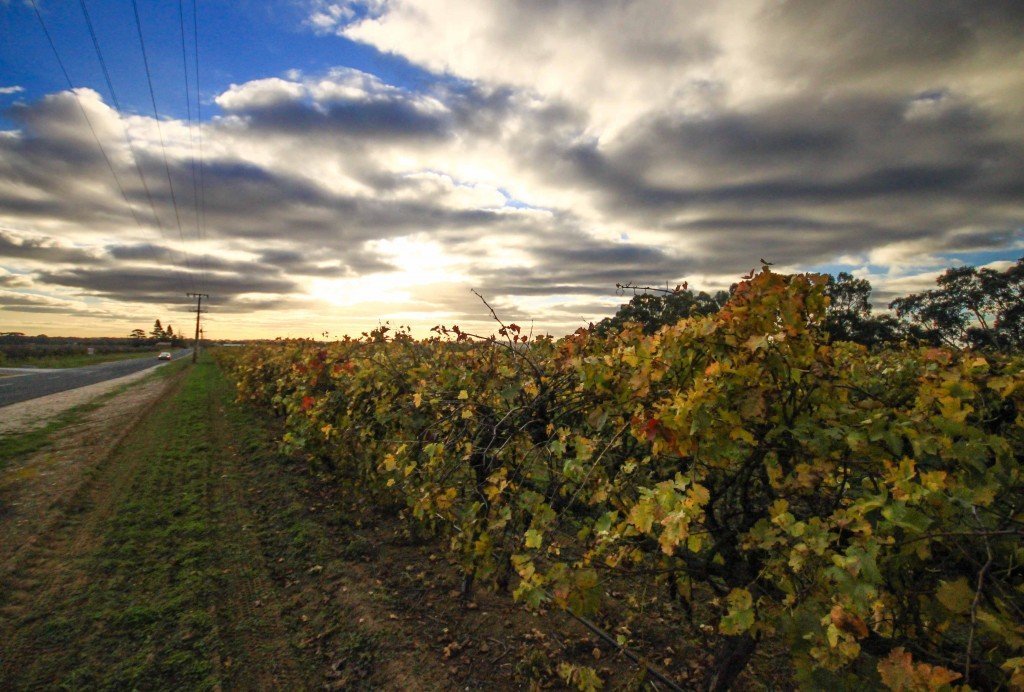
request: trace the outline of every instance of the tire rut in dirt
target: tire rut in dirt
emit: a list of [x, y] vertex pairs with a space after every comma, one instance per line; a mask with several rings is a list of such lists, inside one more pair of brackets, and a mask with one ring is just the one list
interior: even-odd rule
[[314, 687], [309, 679], [312, 666], [303, 664], [301, 653], [294, 650], [282, 621], [282, 606], [277, 589], [271, 580], [258, 538], [251, 529], [256, 521], [244, 506], [244, 491], [240, 484], [231, 431], [225, 420], [223, 404], [214, 397], [209, 403], [212, 438], [209, 443], [220, 451], [217, 464], [211, 469], [208, 501], [215, 526], [223, 576], [215, 612], [223, 678], [227, 687], [239, 689], [298, 689]]

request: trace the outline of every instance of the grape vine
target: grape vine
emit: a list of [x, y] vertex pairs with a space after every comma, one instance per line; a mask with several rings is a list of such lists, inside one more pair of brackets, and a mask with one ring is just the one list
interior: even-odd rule
[[288, 340], [220, 354], [237, 382], [240, 399], [285, 417], [283, 443], [382, 501], [404, 503], [411, 519], [440, 535], [460, 558], [465, 593], [482, 584], [510, 590], [526, 607], [557, 606], [582, 616], [599, 611], [610, 579], [662, 585], [688, 613], [699, 596], [711, 603], [718, 645], [705, 684], [709, 689], [727, 689], [767, 637], [787, 641], [794, 680], [803, 687], [883, 685], [896, 689], [1024, 687], [1024, 361], [1019, 357], [906, 346], [870, 351], [854, 343], [830, 342], [822, 325], [828, 301], [824, 276], [775, 274], [767, 266], [736, 286], [726, 304], [714, 314], [687, 318], [648, 335], [631, 323], [610, 334], [585, 329], [560, 339], [529, 336], [510, 323], [488, 338], [441, 326], [426, 340], [383, 327], [362, 337], [329, 344]]

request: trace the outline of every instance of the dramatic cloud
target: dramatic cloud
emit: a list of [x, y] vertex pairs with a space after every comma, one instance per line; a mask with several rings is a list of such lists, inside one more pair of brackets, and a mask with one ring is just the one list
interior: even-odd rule
[[0, 258], [10, 258], [48, 263], [94, 264], [102, 260], [96, 253], [64, 245], [52, 239], [43, 237], [21, 237], [17, 234], [0, 228]]
[[[563, 332], [614, 310], [616, 282], [689, 283], [708, 289], [723, 288], [765, 256], [786, 270], [849, 270], [872, 279], [882, 300], [926, 285], [943, 265], [1005, 260], [1024, 253], [1024, 11], [1019, 1], [735, 0], [666, 3], [655, 0], [377, 0], [368, 3], [310, 0], [304, 30], [361, 42], [419, 71], [417, 80], [390, 79], [346, 66], [316, 71], [290, 69], [231, 84], [212, 97], [215, 115], [190, 133], [187, 122], [116, 113], [97, 92], [84, 88], [16, 103], [4, 115], [15, 127], [0, 134], [0, 285], [25, 301], [2, 303], [7, 312], [118, 313], [132, 320], [160, 309], [181, 310], [185, 290], [213, 293], [215, 326], [240, 335], [358, 332], [388, 318], [423, 329], [441, 321], [485, 321], [488, 311], [469, 290], [475, 287], [510, 318], [535, 320], [539, 327]], [[194, 141], [204, 144], [201, 187], [193, 180]]]

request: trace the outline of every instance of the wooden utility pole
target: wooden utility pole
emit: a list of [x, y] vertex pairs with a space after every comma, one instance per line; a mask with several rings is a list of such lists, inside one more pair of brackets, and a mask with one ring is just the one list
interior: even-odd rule
[[202, 302], [203, 298], [209, 299], [209, 295], [204, 293], [192, 293], [190, 292], [185, 294], [189, 297], [195, 297], [197, 300], [197, 306], [195, 310], [197, 315], [196, 319], [195, 338], [192, 360], [193, 363], [196, 363], [199, 349], [200, 331], [200, 319], [202, 311]]

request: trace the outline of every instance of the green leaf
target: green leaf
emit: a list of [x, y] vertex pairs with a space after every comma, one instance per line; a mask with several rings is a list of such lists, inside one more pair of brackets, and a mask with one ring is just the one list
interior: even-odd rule
[[613, 522], [617, 516], [617, 512], [611, 511], [602, 515], [594, 524], [594, 531], [598, 533], [603, 533], [609, 531]]
[[754, 623], [753, 599], [749, 591], [745, 589], [736, 588], [729, 593], [726, 598], [730, 611], [720, 620], [719, 629], [722, 634], [729, 635], [736, 635], [747, 631]]
[[912, 530], [922, 534], [931, 523], [930, 519], [920, 511], [913, 508], [909, 507], [904, 503], [898, 502], [883, 508], [882, 512], [883, 516], [893, 524], [902, 528]]
[[936, 593], [936, 597], [945, 608], [953, 613], [962, 614], [970, 610], [975, 595], [966, 578], [962, 577], [952, 582], [942, 581]]

